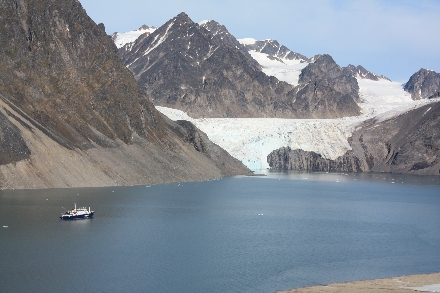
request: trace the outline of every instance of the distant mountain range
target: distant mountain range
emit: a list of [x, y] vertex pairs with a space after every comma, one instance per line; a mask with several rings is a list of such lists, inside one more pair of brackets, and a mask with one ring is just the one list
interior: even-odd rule
[[[307, 81], [295, 87], [272, 76], [267, 76], [242, 45], [222, 26], [212, 21], [204, 22], [200, 24], [194, 23], [186, 14], [181, 13], [150, 34], [142, 35], [131, 44], [127, 44], [119, 50], [120, 57], [136, 78], [146, 95], [151, 98], [154, 104], [182, 110], [194, 117], [270, 117], [293, 118], [333, 118], [358, 115], [360, 110], [356, 102], [359, 98], [356, 90], [345, 90], [349, 88], [356, 88], [356, 79], [338, 66], [330, 56], [320, 59], [319, 64], [333, 68], [331, 75], [321, 70], [309, 70], [309, 77], [315, 74], [313, 83]], [[310, 63], [311, 67], [318, 68], [316, 64]], [[347, 77], [341, 79], [342, 74]]]

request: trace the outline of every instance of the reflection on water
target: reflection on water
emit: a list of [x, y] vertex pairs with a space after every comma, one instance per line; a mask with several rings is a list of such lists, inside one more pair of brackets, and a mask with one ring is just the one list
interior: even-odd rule
[[284, 171], [267, 169], [254, 172], [257, 174], [263, 174], [267, 175], [269, 179], [279, 179], [302, 180], [331, 181], [329, 182], [346, 181], [363, 181], [379, 183], [381, 182], [386, 183], [395, 184], [428, 185], [440, 185], [440, 176], [419, 176], [402, 174], [382, 173], [349, 173], [321, 172], [310, 172]]
[[[0, 191], [0, 292], [53, 292], [62, 290], [96, 292], [271, 292], [278, 290], [325, 283], [420, 273], [436, 272], [440, 266], [440, 178], [389, 174], [277, 172], [265, 169], [267, 176], [259, 177], [242, 176], [207, 182], [179, 183], [149, 186], [66, 189]], [[65, 208], [70, 209], [74, 203], [96, 210], [93, 219], [66, 221], [58, 218]]]

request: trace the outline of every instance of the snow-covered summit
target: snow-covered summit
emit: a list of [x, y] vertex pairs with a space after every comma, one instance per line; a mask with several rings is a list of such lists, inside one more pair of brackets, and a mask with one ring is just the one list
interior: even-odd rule
[[112, 38], [114, 42], [118, 49], [124, 46], [125, 44], [134, 42], [141, 35], [145, 33], [151, 34], [153, 32], [157, 29], [156, 27], [143, 25], [139, 29], [123, 33], [120, 33], [116, 32], [112, 34]]
[[289, 60], [297, 60], [301, 62], [310, 62], [309, 58], [301, 54], [292, 51], [284, 45], [279, 44], [279, 42], [275, 40], [271, 39], [267, 39], [262, 41], [258, 41], [251, 38], [246, 38], [244, 39], [240, 39], [238, 40], [241, 44], [245, 46], [246, 49], [250, 51], [254, 51], [267, 54], [272, 57], [277, 58]]
[[262, 41], [258, 41], [252, 38], [237, 39], [249, 52], [254, 59], [260, 64], [264, 73], [269, 76], [275, 76], [278, 80], [283, 81], [295, 86], [298, 85], [298, 79], [302, 69], [306, 67], [310, 63], [310, 59], [309, 59], [303, 55], [296, 53], [284, 46], [279, 44], [276, 40], [268, 39]]

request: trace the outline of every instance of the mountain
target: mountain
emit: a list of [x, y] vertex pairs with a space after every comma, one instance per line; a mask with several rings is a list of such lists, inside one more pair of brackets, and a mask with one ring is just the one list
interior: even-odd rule
[[411, 97], [415, 100], [424, 99], [429, 99], [435, 97], [440, 97], [440, 73], [436, 73], [435, 71], [424, 69], [422, 68], [417, 72], [412, 75], [409, 80], [404, 87], [405, 91], [411, 93]]
[[375, 81], [384, 80], [392, 81], [390, 79], [382, 75], [378, 75], [365, 69], [365, 68], [360, 65], [356, 66], [349, 64], [346, 68], [351, 72], [354, 77], [362, 79], [367, 79]]
[[281, 148], [272, 152], [268, 157], [268, 162], [271, 168], [306, 171], [369, 172], [386, 172], [425, 175], [440, 175], [440, 102], [435, 102], [418, 108], [388, 119], [371, 119], [367, 121], [353, 133], [349, 140], [352, 150], [334, 160], [326, 159], [314, 152], [306, 152], [299, 149]]
[[333, 59], [330, 55], [325, 54], [314, 57], [314, 62], [310, 64], [302, 70], [298, 81], [300, 85], [308, 85], [314, 83], [316, 88], [317, 81], [322, 81], [327, 87], [331, 87], [336, 92], [346, 96], [347, 104], [351, 97], [356, 101], [360, 101], [359, 94], [359, 87], [356, 78], [352, 75], [350, 71], [345, 68], [341, 68]]
[[[185, 13], [181, 13], [148, 36], [141, 36], [134, 44], [130, 52], [120, 49], [119, 54], [124, 63], [132, 72], [144, 91], [152, 100], [155, 105], [163, 106], [182, 110], [194, 117], [272, 117], [295, 118], [333, 118], [360, 114], [355, 99], [345, 93], [337, 93], [330, 83], [320, 83], [320, 91], [314, 91], [313, 85], [296, 88], [262, 72], [255, 62], [246, 57], [239, 45], [230, 38], [222, 37], [226, 31], [221, 29], [222, 35], [215, 29], [214, 34], [191, 20]], [[201, 24], [208, 27], [207, 23]]]
[[75, 0], [58, 1], [38, 0], [0, 2], [0, 17], [2, 24], [0, 35], [0, 182], [1, 188], [29, 188], [85, 186], [126, 185], [209, 179], [249, 172], [243, 165], [208, 140], [201, 131], [184, 123], [174, 123], [159, 113], [142, 91], [129, 70], [121, 63], [111, 37], [106, 35], [103, 24], [97, 25], [89, 18], [79, 2]]

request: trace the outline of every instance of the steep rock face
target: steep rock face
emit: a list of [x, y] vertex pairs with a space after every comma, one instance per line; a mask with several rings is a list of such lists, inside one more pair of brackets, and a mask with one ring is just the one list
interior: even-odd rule
[[345, 155], [334, 160], [328, 160], [312, 152], [305, 152], [301, 150], [292, 150], [284, 148], [273, 151], [268, 157], [269, 164], [272, 168], [308, 171], [375, 172], [387, 172], [426, 175], [440, 175], [440, 101], [413, 110], [399, 116], [383, 121], [368, 120], [359, 130], [355, 131], [349, 142], [352, 147]]
[[[142, 36], [138, 38], [129, 52], [119, 50], [120, 57], [132, 72], [144, 91], [153, 101], [157, 105], [183, 110], [193, 117], [266, 117], [307, 118], [311, 117], [332, 118], [359, 114], [359, 110], [346, 101], [354, 98], [343, 94], [334, 95], [328, 100], [326, 95], [315, 95], [313, 90], [307, 88], [307, 93], [313, 95], [306, 100], [302, 97], [297, 98], [297, 93], [300, 89], [266, 75], [230, 41], [215, 35], [191, 21], [186, 14], [181, 13], [148, 36]], [[343, 107], [344, 111], [339, 111]]]
[[351, 72], [353, 76], [358, 78], [365, 79], [374, 80], [372, 81], [386, 80], [391, 81], [390, 79], [383, 75], [378, 75], [365, 69], [365, 68], [360, 65], [356, 66], [349, 64], [346, 68]]
[[333, 118], [331, 113], [336, 112], [343, 116], [350, 116], [354, 113], [359, 114], [360, 108], [355, 101], [360, 101], [359, 94], [359, 87], [357, 81], [348, 70], [342, 68], [334, 61], [330, 55], [321, 55], [314, 58], [314, 62], [306, 66], [302, 71], [299, 77], [299, 85], [296, 87], [295, 102], [302, 111], [302, 117], [307, 117], [306, 112], [320, 113], [320, 115], [314, 117], [329, 118]]
[[155, 108], [142, 91], [130, 72], [121, 62], [111, 38], [105, 34], [103, 25], [96, 25], [86, 14], [80, 3], [75, 0], [58, 1], [46, 0], [0, 1], [0, 17], [2, 24], [0, 32], [0, 186], [4, 188], [29, 188], [85, 186], [125, 185], [208, 179], [249, 172], [241, 163], [229, 156], [221, 158], [230, 164], [221, 165], [212, 160], [211, 147], [204, 152], [196, 149], [194, 145], [184, 139], [188, 130], [166, 119]]
[[35, 1], [1, 1], [0, 17], [3, 24], [0, 40], [0, 91], [3, 99], [19, 108], [38, 123], [54, 132], [65, 140], [66, 146], [86, 149], [92, 147], [92, 141], [100, 145], [102, 135], [112, 140], [120, 140], [126, 143], [130, 143], [133, 131], [143, 136], [155, 129], [159, 130], [161, 126], [159, 115], [152, 104], [143, 95], [130, 73], [119, 61], [112, 40], [106, 35], [102, 25], [97, 25], [88, 17], [78, 1], [66, 1], [58, 2], [33, 0]]
[[350, 95], [355, 98], [356, 102], [360, 100], [358, 93], [359, 93], [359, 87], [357, 81], [353, 76], [350, 71], [337, 65], [336, 63], [330, 55], [325, 54], [315, 58], [314, 62], [303, 69], [299, 77], [299, 84], [302, 85], [312, 83], [318, 80], [324, 81], [336, 91], [342, 94]]
[[252, 43], [247, 43], [243, 45], [248, 51], [254, 51], [267, 54], [273, 58], [281, 59], [294, 60], [299, 60], [299, 61], [308, 63], [312, 60], [301, 54], [292, 51], [285, 46], [284, 45], [280, 45], [278, 41], [269, 39], [262, 41], [256, 41]]
[[270, 162], [270, 167], [274, 169], [316, 172], [360, 172], [364, 171], [361, 161], [350, 151], [335, 160], [324, 159], [321, 155], [314, 152], [309, 152], [298, 149], [293, 150], [289, 147], [284, 147], [272, 152], [268, 156], [268, 162]]
[[428, 99], [434, 97], [440, 97], [440, 73], [436, 73], [435, 71], [424, 69], [422, 68], [417, 72], [412, 75], [409, 80], [404, 86], [404, 90], [410, 93], [413, 100]]

